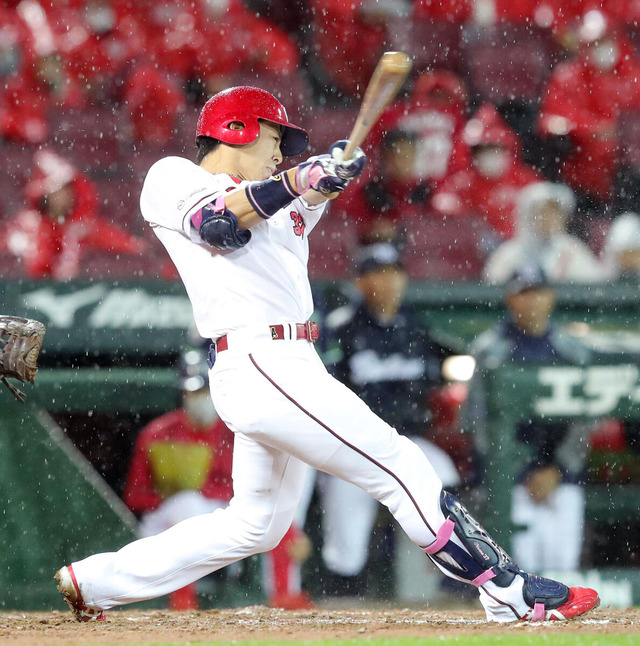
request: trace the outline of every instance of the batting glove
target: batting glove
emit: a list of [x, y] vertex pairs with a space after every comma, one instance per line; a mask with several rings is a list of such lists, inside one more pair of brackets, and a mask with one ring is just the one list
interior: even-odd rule
[[330, 146], [330, 151], [331, 157], [335, 164], [336, 175], [344, 179], [352, 179], [359, 176], [363, 171], [367, 162], [367, 157], [360, 147], [357, 148], [350, 159], [344, 161], [344, 150], [349, 142], [346, 140], [339, 140]]
[[351, 179], [339, 177], [336, 171], [336, 164], [330, 155], [321, 155], [299, 165], [296, 172], [296, 185], [297, 189], [300, 193], [304, 193], [307, 189], [312, 189], [326, 195], [342, 191], [348, 184]]

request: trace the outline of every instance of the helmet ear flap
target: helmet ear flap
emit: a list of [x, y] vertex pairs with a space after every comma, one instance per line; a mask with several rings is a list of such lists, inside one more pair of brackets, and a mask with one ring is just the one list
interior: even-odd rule
[[[220, 136], [218, 137], [222, 142], [233, 145], [245, 145], [251, 143], [257, 139], [260, 133], [260, 127], [258, 119], [253, 117], [244, 118], [235, 117], [225, 119], [220, 125]], [[240, 124], [241, 128], [235, 128], [231, 126], [234, 124]]]

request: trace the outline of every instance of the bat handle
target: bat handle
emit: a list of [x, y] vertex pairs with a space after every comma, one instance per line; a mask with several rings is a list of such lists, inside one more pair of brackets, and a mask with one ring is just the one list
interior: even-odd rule
[[343, 159], [346, 161], [352, 158], [355, 152], [357, 146], [350, 140], [349, 140], [346, 147], [345, 147], [343, 155]]

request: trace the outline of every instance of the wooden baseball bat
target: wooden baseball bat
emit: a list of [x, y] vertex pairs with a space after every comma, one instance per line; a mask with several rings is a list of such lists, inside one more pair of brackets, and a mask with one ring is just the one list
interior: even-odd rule
[[381, 57], [368, 84], [356, 121], [348, 138], [349, 142], [344, 151], [344, 160], [351, 159], [357, 147], [361, 145], [383, 111], [394, 98], [409, 73], [412, 63], [410, 57], [404, 52], [385, 52]]

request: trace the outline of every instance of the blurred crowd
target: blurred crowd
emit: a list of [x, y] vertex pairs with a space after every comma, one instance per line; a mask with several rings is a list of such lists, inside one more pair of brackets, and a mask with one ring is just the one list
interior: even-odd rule
[[155, 160], [170, 153], [192, 157], [195, 120], [206, 97], [230, 85], [255, 84], [275, 93], [311, 135], [312, 152], [323, 152], [334, 139], [348, 135], [371, 73], [382, 51], [408, 51], [414, 63], [409, 79], [366, 143], [370, 165], [361, 180], [336, 202], [314, 236], [309, 269], [313, 278], [344, 278], [359, 245], [390, 240], [401, 250], [411, 280], [503, 280], [521, 254], [538, 254], [552, 280], [586, 282], [638, 277], [640, 250], [640, 102], [639, 3], [621, 0], [356, 0], [347, 4], [337, 0], [176, 0], [172, 1], [124, 0], [6, 0], [0, 10], [0, 149], [6, 162], [2, 174], [0, 275], [67, 279], [82, 276], [176, 277], [171, 265], [148, 261], [153, 240], [138, 218], [138, 194], [145, 172]]
[[[194, 158], [196, 117], [208, 96], [231, 85], [256, 85], [274, 93], [288, 109], [291, 120], [309, 129], [314, 154], [349, 134], [371, 74], [383, 51], [404, 50], [414, 59], [410, 78], [365, 142], [369, 163], [364, 175], [336, 200], [315, 230], [311, 244], [311, 279], [353, 280], [354, 302], [327, 315], [327, 363], [337, 375], [432, 458], [448, 487], [475, 487], [482, 480], [481, 437], [485, 419], [480, 378], [485, 364], [573, 361], [585, 350], [562, 335], [550, 321], [554, 306], [553, 283], [640, 282], [640, 2], [631, 0], [24, 0], [5, 0], [0, 8], [0, 180], [0, 279], [148, 278], [177, 279], [175, 270], [139, 215], [138, 196], [147, 169], [169, 153]], [[181, 408], [151, 423], [141, 434], [123, 497], [140, 518], [172, 524], [169, 512], [190, 513], [184, 501], [210, 506], [229, 500], [230, 441], [210, 405], [194, 396], [185, 376]], [[578, 568], [584, 523], [583, 483], [562, 457], [575, 438], [569, 425], [527, 425], [519, 429], [519, 440], [537, 450], [515, 486], [522, 560], [562, 526], [569, 555], [546, 549], [566, 569]], [[455, 351], [439, 343], [406, 308], [402, 299], [409, 280], [481, 281], [504, 285], [506, 320], [473, 345], [477, 369], [470, 386], [443, 380], [443, 362]], [[324, 518], [322, 559], [335, 593], [362, 592], [363, 570], [378, 509], [335, 480], [318, 483]], [[306, 607], [310, 600], [299, 584], [305, 554], [304, 513], [282, 546], [264, 562], [271, 605]], [[193, 483], [173, 464], [175, 447], [186, 454]], [[575, 510], [575, 517], [550, 517], [548, 500]], [[175, 607], [194, 607], [194, 589], [183, 591]], [[333, 501], [351, 499], [347, 519], [337, 513]], [[629, 431], [614, 422], [612, 434], [624, 444]], [[535, 561], [531, 570], [562, 566]], [[535, 260], [535, 271], [522, 271], [528, 260]]]

